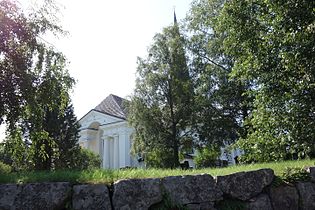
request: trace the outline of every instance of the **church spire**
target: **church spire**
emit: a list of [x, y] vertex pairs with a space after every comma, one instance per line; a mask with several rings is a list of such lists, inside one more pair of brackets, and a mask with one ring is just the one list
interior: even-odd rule
[[174, 25], [177, 25], [177, 20], [175, 11], [175, 7], [174, 9]]

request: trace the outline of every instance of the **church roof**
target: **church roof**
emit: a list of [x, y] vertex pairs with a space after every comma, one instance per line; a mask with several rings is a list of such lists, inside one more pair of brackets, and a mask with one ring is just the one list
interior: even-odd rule
[[93, 109], [102, 113], [108, 114], [119, 118], [126, 119], [126, 110], [124, 107], [123, 103], [127, 100], [115, 95], [111, 94], [105, 98], [102, 102]]

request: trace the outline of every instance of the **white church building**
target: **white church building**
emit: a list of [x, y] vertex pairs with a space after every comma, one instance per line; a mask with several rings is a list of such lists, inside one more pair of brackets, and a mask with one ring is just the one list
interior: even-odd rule
[[[101, 103], [91, 110], [80, 119], [79, 122], [81, 126], [79, 143], [81, 147], [88, 149], [101, 156], [102, 162], [102, 168], [116, 169], [128, 167], [143, 167], [144, 162], [139, 162], [137, 158], [132, 156], [130, 153], [132, 142], [132, 136], [134, 129], [128, 126], [126, 112], [123, 106], [125, 99], [115, 95], [111, 94], [104, 99]], [[228, 152], [223, 148], [221, 148], [221, 155], [219, 159], [224, 160], [229, 164], [235, 164], [237, 157], [241, 154], [239, 150]], [[197, 154], [187, 154], [183, 161], [187, 161], [190, 167], [196, 167], [193, 161], [193, 157]]]
[[79, 120], [81, 126], [79, 143], [81, 147], [86, 148], [101, 156], [102, 162], [102, 168], [108, 168], [115, 169], [127, 167], [139, 167], [140, 163], [136, 159], [131, 156], [130, 151], [132, 142], [132, 134], [135, 129], [128, 127], [125, 110], [123, 107], [123, 101], [126, 99], [111, 94], [102, 101], [101, 103], [91, 110]]

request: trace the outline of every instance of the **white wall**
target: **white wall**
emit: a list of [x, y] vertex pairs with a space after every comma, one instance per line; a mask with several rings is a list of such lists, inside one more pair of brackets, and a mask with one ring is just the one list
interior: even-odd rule
[[94, 111], [91, 111], [79, 121], [81, 125], [80, 139], [79, 142], [82, 146], [100, 155], [103, 160], [102, 166], [106, 168], [115, 168], [134, 167], [134, 162], [130, 154], [131, 144], [131, 136], [134, 130], [128, 126], [126, 120], [109, 116], [105, 114]]

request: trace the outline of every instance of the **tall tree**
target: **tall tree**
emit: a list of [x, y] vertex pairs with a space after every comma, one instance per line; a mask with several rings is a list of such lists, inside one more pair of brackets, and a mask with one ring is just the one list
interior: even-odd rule
[[1, 41], [0, 48], [0, 123], [5, 120], [8, 127], [8, 136], [5, 145], [12, 156], [13, 161], [22, 165], [27, 165], [31, 168], [47, 170], [60, 167], [69, 167], [74, 156], [74, 151], [78, 150], [77, 138], [78, 136], [78, 127], [70, 101], [69, 93], [74, 83], [74, 79], [67, 73], [65, 56], [41, 38], [48, 32], [63, 34], [62, 30], [51, 17], [50, 11], [47, 8], [55, 7], [52, 1], [44, 1], [46, 4], [40, 9], [27, 14], [17, 7], [16, 2], [5, 0], [1, 0], [0, 5], [0, 37]]
[[300, 157], [301, 158], [314, 154], [315, 126], [315, 91], [314, 87], [315, 83], [315, 38], [314, 22], [315, 18], [314, 7], [315, 1], [291, 0], [287, 1], [277, 0], [260, 1], [256, 0], [242, 0], [238, 1], [229, 1], [225, 4], [216, 30], [227, 31], [227, 36], [224, 42], [224, 51], [235, 60], [232, 75], [240, 81], [254, 81], [256, 86], [248, 92], [254, 96], [254, 110], [248, 119], [251, 129], [247, 137], [240, 141], [238, 145], [245, 150], [244, 158], [248, 161], [267, 161]]
[[199, 144], [203, 145], [207, 145], [220, 151], [220, 147], [227, 143], [234, 142], [240, 136], [246, 135], [246, 130], [242, 124], [249, 111], [249, 98], [244, 94], [249, 84], [241, 82], [229, 77], [234, 63], [233, 58], [225, 53], [222, 46], [226, 35], [226, 31], [217, 31], [215, 28], [217, 18], [221, 12], [226, 0], [195, 0], [186, 18], [186, 29], [189, 36], [189, 41], [188, 48], [190, 57], [190, 64], [191, 68], [194, 73], [196, 98], [196, 104], [198, 108], [198, 114], [196, 126], [197, 133], [199, 134]]
[[188, 67], [186, 61], [186, 57], [184, 47], [184, 40], [180, 35], [175, 14], [174, 15], [174, 26], [169, 27], [164, 29], [162, 33], [155, 35], [153, 44], [150, 48], [148, 57], [146, 59], [138, 58], [138, 64], [136, 86], [134, 93], [129, 104], [129, 114], [128, 119], [130, 123], [136, 130], [133, 143], [135, 151], [145, 153], [147, 162], [149, 162], [157, 157], [158, 161], [154, 166], [167, 167], [175, 167], [179, 166], [179, 151], [185, 138], [188, 134], [188, 130], [192, 123], [193, 101], [193, 87]]
[[[71, 167], [75, 157], [79, 151], [78, 138], [79, 126], [76, 120], [68, 93], [74, 81], [65, 70], [65, 60], [61, 54], [56, 54], [53, 52], [46, 52], [51, 55], [46, 57], [45, 68], [42, 77], [37, 80], [33, 88], [33, 94], [28, 96], [23, 112], [19, 119], [19, 123], [13, 128], [9, 130], [10, 137], [6, 142], [9, 150], [11, 150], [11, 154], [15, 160], [20, 160], [26, 153], [14, 153], [18, 148], [26, 150], [28, 161], [32, 165], [28, 168], [33, 168], [39, 170], [47, 170], [64, 167], [67, 168]], [[24, 162], [20, 162], [22, 166]]]
[[36, 94], [29, 96], [33, 99], [26, 105], [24, 114], [22, 119], [23, 121], [22, 127], [28, 136], [25, 136], [30, 143], [30, 149], [32, 161], [34, 164], [35, 169], [44, 169], [48, 170], [54, 168], [69, 165], [69, 154], [75, 150], [78, 150], [78, 127], [71, 103], [70, 98], [68, 93], [74, 81], [68, 74], [67, 72], [63, 72], [65, 68], [65, 59], [59, 55], [55, 58], [53, 53], [52, 55], [47, 57], [46, 64], [49, 62], [54, 62], [45, 66], [47, 67], [46, 71], [36, 87]]
[[[79, 130], [80, 126], [74, 113], [72, 104], [68, 104], [66, 108], [63, 112], [63, 115], [60, 116], [56, 123], [60, 126], [54, 131], [58, 151], [56, 160], [54, 162], [54, 166], [56, 169], [65, 168], [76, 168], [77, 158], [82, 152], [78, 143], [79, 135]], [[100, 164], [99, 162], [98, 166], [99, 168]], [[51, 123], [47, 125], [51, 125]], [[87, 159], [86, 161], [88, 161], [88, 157]]]
[[[40, 77], [42, 63], [47, 47], [41, 38], [47, 31], [55, 33], [64, 32], [54, 22], [49, 19], [45, 9], [34, 11], [27, 15], [17, 6], [17, 1], [1, 0], [0, 3], [0, 123], [2, 123], [5, 119], [7, 124], [10, 128], [14, 128], [15, 124], [19, 119], [22, 113], [23, 107], [27, 102], [26, 102], [28, 95], [33, 95], [33, 89], [34, 81]], [[45, 5], [46, 9], [51, 8], [53, 4], [48, 1], [44, 1], [48, 4]]]

